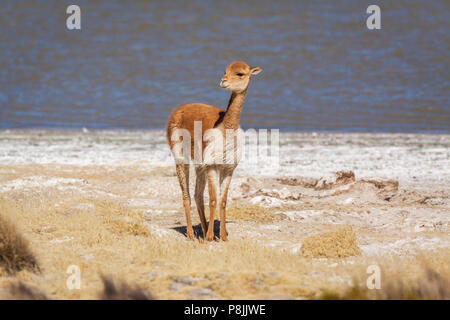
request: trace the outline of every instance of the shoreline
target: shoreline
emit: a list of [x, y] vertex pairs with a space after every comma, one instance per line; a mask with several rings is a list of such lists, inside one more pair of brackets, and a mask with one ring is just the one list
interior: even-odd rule
[[[351, 130], [353, 131], [321, 129], [315, 130], [310, 129], [300, 130], [273, 128], [252, 128], [256, 130], [264, 129], [271, 130], [279, 130], [280, 133], [293, 134], [300, 134], [339, 135], [392, 135], [415, 136], [429, 135], [450, 136], [450, 130], [420, 131], [415, 132], [407, 131], [385, 131], [379, 130], [380, 131]], [[134, 129], [128, 128], [92, 128], [81, 127], [77, 128], [6, 128], [0, 129], [0, 134], [29, 133], [58, 133], [62, 134], [87, 133], [102, 133], [125, 132], [131, 133], [144, 132], [165, 132], [165, 128], [156, 128], [150, 129], [138, 128]], [[252, 129], [250, 128], [243, 128], [243, 130]]]
[[[377, 177], [396, 179], [403, 183], [413, 184], [420, 182], [428, 185], [450, 183], [450, 134], [423, 134], [349, 133], [279, 132], [279, 158], [274, 158], [275, 162], [268, 161], [262, 156], [255, 162], [242, 160], [234, 173], [241, 176], [264, 176], [268, 177], [287, 176], [303, 176], [319, 178], [341, 170], [353, 170], [357, 176], [366, 178]], [[34, 164], [59, 164], [84, 166], [101, 165], [138, 165], [148, 167], [172, 167], [174, 163], [166, 139], [166, 134], [163, 130], [133, 131], [124, 130], [114, 131], [92, 131], [26, 130], [8, 131], [0, 130], [0, 164], [5, 165]]]

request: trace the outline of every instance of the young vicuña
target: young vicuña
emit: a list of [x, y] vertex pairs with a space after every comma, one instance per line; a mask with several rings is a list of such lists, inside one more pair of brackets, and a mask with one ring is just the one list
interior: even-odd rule
[[[170, 147], [176, 163], [176, 171], [182, 192], [183, 204], [187, 221], [187, 235], [189, 239], [194, 237], [190, 212], [191, 202], [189, 190], [189, 158], [194, 158], [195, 169], [196, 173], [195, 199], [204, 235], [208, 241], [214, 240], [214, 217], [217, 204], [219, 204], [220, 218], [220, 237], [222, 241], [227, 241], [226, 220], [226, 211], [227, 195], [233, 172], [238, 163], [240, 152], [240, 142], [238, 142], [240, 116], [244, 100], [246, 96], [251, 77], [263, 71], [258, 67], [251, 68], [248, 64], [242, 61], [235, 61], [228, 66], [220, 83], [220, 87], [232, 91], [227, 110], [214, 106], [200, 103], [184, 104], [175, 109], [170, 115], [167, 127], [167, 135]], [[208, 184], [210, 216], [208, 229], [206, 223], [204, 201], [203, 196], [207, 179]], [[200, 134], [200, 139], [194, 139], [196, 134]], [[197, 130], [200, 124], [202, 130]], [[186, 152], [186, 145], [189, 150]], [[188, 152], [189, 157], [185, 157]]]

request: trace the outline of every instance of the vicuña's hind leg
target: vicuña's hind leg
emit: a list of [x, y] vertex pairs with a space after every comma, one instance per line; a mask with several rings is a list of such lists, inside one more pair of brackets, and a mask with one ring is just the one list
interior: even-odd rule
[[209, 196], [209, 200], [210, 216], [207, 234], [206, 236], [206, 240], [210, 241], [214, 239], [214, 219], [215, 211], [217, 203], [218, 187], [218, 176], [217, 172], [215, 168], [208, 168], [207, 173]]
[[191, 218], [190, 209], [191, 201], [189, 191], [189, 165], [183, 164], [176, 164], [176, 171], [179, 181], [182, 192], [183, 204], [186, 216], [187, 224], [187, 237], [191, 239], [195, 236], [193, 231]]
[[220, 206], [220, 237], [222, 241], [227, 241], [226, 220], [226, 211], [227, 197], [228, 191], [232, 176], [232, 172], [230, 173], [221, 173], [220, 178], [220, 189], [221, 193]]
[[206, 178], [205, 173], [203, 170], [199, 169], [197, 170], [196, 171], [196, 182], [194, 198], [195, 198], [197, 208], [201, 223], [204, 239], [206, 236], [207, 228], [205, 215], [204, 200], [204, 191], [206, 183]]

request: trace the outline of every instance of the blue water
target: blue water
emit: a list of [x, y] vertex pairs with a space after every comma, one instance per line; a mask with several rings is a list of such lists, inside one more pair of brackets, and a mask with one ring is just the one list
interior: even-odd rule
[[[181, 103], [200, 102], [226, 107], [230, 93], [219, 87], [219, 81], [228, 63], [238, 59], [263, 68], [263, 73], [253, 78], [240, 123], [243, 128], [276, 128], [299, 131], [443, 132], [450, 133], [450, 55], [450, 1], [376, 1], [381, 8], [381, 30], [367, 30], [366, 25], [366, 8], [371, 3], [364, 1], [172, 1], [16, 1], [2, 0], [0, 7], [0, 129], [21, 128], [159, 129], [164, 127], [171, 110]], [[66, 27], [66, 7], [74, 2], [81, 7], [82, 31], [69, 31]]]

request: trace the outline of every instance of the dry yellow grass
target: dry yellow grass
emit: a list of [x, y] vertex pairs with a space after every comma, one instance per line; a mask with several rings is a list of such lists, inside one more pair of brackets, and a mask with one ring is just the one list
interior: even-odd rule
[[32, 251], [30, 250], [28, 241], [23, 237], [17, 228], [12, 222], [12, 217], [7, 215], [7, 211], [2, 204], [3, 203], [0, 198], [0, 268], [11, 274], [12, 273], [26, 269], [34, 271], [38, 271], [39, 269], [38, 263]]
[[[177, 291], [171, 290], [171, 283], [180, 276], [189, 276], [201, 278], [197, 286], [214, 289], [217, 298], [255, 298], [279, 294], [301, 297], [311, 294], [311, 289], [299, 285], [308, 271], [308, 263], [294, 254], [260, 246], [252, 242], [240, 240], [226, 243], [203, 243], [188, 241], [183, 238], [171, 238], [167, 239], [151, 235], [148, 231], [144, 231], [145, 225], [139, 213], [126, 208], [120, 204], [109, 201], [73, 197], [61, 203], [61, 198], [54, 197], [50, 199], [31, 200], [21, 204], [11, 199], [1, 199], [2, 205], [10, 214], [14, 215], [29, 237], [33, 248], [41, 261], [43, 277], [50, 276], [50, 280], [42, 281], [40, 276], [24, 273], [18, 274], [17, 279], [40, 289], [51, 298], [63, 298], [76, 299], [81, 298], [94, 299], [98, 298], [102, 282], [100, 274], [114, 274], [119, 278], [131, 283], [135, 283], [153, 292], [158, 299], [188, 298], [192, 287]], [[82, 273], [82, 290], [70, 290], [66, 289], [67, 269], [71, 265], [78, 265]], [[77, 203], [91, 203], [93, 209], [86, 212], [80, 211], [69, 211]], [[0, 278], [0, 286], [10, 286], [10, 280]], [[152, 272], [156, 276], [147, 276]]]
[[[94, 212], [78, 212], [67, 215], [61, 215], [61, 206], [51, 201], [35, 201], [31, 203], [19, 205], [13, 200], [2, 200], [2, 206], [15, 216], [17, 221], [30, 239], [32, 247], [41, 262], [42, 275], [23, 272], [16, 274], [16, 279], [22, 281], [32, 288], [38, 288], [44, 296], [54, 299], [97, 299], [103, 294], [104, 284], [100, 274], [114, 274], [117, 278], [140, 287], [150, 292], [158, 299], [178, 299], [195, 298], [191, 292], [197, 288], [212, 289], [213, 295], [208, 297], [226, 299], [261, 299], [273, 297], [303, 298], [314, 297], [325, 289], [336, 290], [346, 288], [342, 284], [331, 283], [329, 278], [347, 276], [353, 277], [362, 274], [368, 263], [364, 260], [356, 261], [355, 265], [344, 264], [330, 269], [327, 262], [313, 260], [290, 252], [263, 246], [248, 240], [234, 240], [227, 242], [202, 243], [194, 241], [188, 241], [184, 238], [167, 238], [132, 232], [128, 232], [130, 227], [120, 228], [111, 227], [109, 222], [113, 218], [125, 218], [135, 222], [139, 221], [140, 212], [135, 212], [120, 204], [109, 201], [80, 198], [73, 198], [62, 207], [71, 207], [71, 201], [82, 203], [93, 203]], [[67, 266], [77, 264], [82, 272], [82, 290], [68, 290], [66, 286]], [[450, 254], [446, 252], [435, 256], [426, 256], [434, 269], [445, 266]], [[198, 279], [194, 284], [175, 290], [171, 287], [180, 277], [190, 277]], [[408, 269], [398, 263], [379, 261], [392, 267], [397, 266], [411, 276], [417, 276], [417, 271], [410, 271], [411, 267], [421, 263], [409, 262]], [[0, 287], [9, 287], [11, 280], [0, 278]], [[66, 235], [71, 241], [54, 242], [55, 239], [63, 239]], [[116, 288], [121, 288], [121, 284], [115, 284]], [[344, 231], [346, 238], [349, 231]]]
[[104, 288], [102, 293], [99, 298], [103, 300], [152, 300], [153, 298], [150, 293], [143, 289], [138, 286], [131, 286], [123, 281], [119, 281], [115, 280], [111, 277], [102, 276], [102, 279]]
[[270, 210], [266, 208], [260, 206], [254, 205], [235, 205], [227, 208], [227, 218], [232, 219], [248, 221], [267, 222], [279, 220], [280, 216], [275, 214]]
[[153, 291], [158, 298], [187, 298], [192, 287], [188, 287], [183, 290], [175, 291], [170, 289], [172, 283], [180, 276], [194, 277], [200, 279], [195, 285], [212, 289], [216, 297], [228, 299], [259, 298], [277, 294], [289, 295], [293, 297], [302, 297], [312, 294], [311, 288], [301, 285], [302, 282], [309, 282], [306, 276], [309, 271], [309, 266], [308, 262], [291, 253], [269, 248], [262, 247], [250, 241], [243, 240], [209, 244], [182, 240], [165, 240], [153, 239], [143, 249], [142, 255], [152, 256], [151, 262], [153, 273], [158, 276], [149, 278]]
[[[103, 291], [99, 294], [98, 299], [105, 300], [152, 300], [153, 298], [150, 293], [138, 286], [132, 286], [124, 281], [119, 281], [115, 280], [111, 277], [102, 276], [103, 287]], [[6, 299], [15, 300], [48, 300], [47, 295], [37, 288], [26, 285], [24, 282], [21, 281], [11, 284], [7, 291]]]
[[342, 228], [336, 231], [328, 232], [315, 235], [309, 237], [304, 240], [300, 251], [303, 256], [308, 257], [342, 258], [359, 255], [361, 251], [356, 242], [356, 235], [352, 228], [348, 227], [346, 228]]
[[5, 298], [7, 299], [14, 300], [48, 300], [48, 298], [45, 293], [43, 293], [40, 289], [33, 287], [31, 287], [27, 285], [21, 281], [17, 282], [19, 283], [13, 283], [8, 289], [8, 293]]
[[[374, 262], [364, 256], [344, 257], [358, 252], [353, 232], [346, 231], [341, 233], [305, 240], [303, 250], [308, 254], [302, 255], [278, 248], [264, 247], [262, 243], [245, 237], [241, 240], [232, 239], [228, 242], [209, 242], [189, 241], [167, 225], [161, 233], [148, 231], [148, 226], [159, 227], [154, 221], [145, 219], [165, 219], [164, 210], [158, 215], [147, 214], [144, 209], [155, 209], [146, 204], [139, 208], [129, 204], [128, 199], [135, 197], [134, 182], [139, 182], [141, 172], [128, 168], [87, 168], [64, 166], [40, 166], [42, 175], [87, 179], [88, 183], [81, 186], [67, 184], [62, 187], [49, 185], [35, 190], [16, 188], [5, 193], [0, 202], [1, 211], [14, 219], [14, 224], [20, 227], [21, 232], [29, 241], [31, 249], [39, 262], [41, 274], [23, 270], [13, 275], [0, 275], [0, 295], [14, 283], [21, 282], [31, 290], [16, 291], [30, 297], [44, 296], [50, 299], [97, 299], [103, 295], [105, 284], [101, 274], [113, 274], [120, 282], [113, 281], [115, 292], [110, 298], [117, 297], [121, 291], [122, 283], [134, 284], [130, 288], [139, 288], [151, 293], [156, 299], [199, 299], [203, 298], [240, 299], [290, 298], [297, 299], [319, 297], [322, 292], [329, 290], [343, 295], [348, 287], [348, 279], [360, 278], [359, 285], [365, 285], [366, 267]], [[407, 261], [391, 261], [382, 257], [375, 262], [403, 281], [416, 281], [421, 276], [420, 261], [417, 257]], [[270, 222], [279, 218], [271, 210], [255, 206], [247, 206], [239, 203], [228, 210], [228, 219], [261, 222]], [[449, 263], [450, 252], [441, 250], [434, 254], [424, 253], [431, 269], [442, 274]], [[70, 290], [66, 287], [67, 269], [71, 265], [78, 265], [81, 271], [81, 290]], [[18, 167], [8, 171], [7, 180], [34, 174], [33, 167]], [[316, 242], [324, 257], [338, 257], [331, 259], [311, 259], [319, 254], [312, 250]], [[192, 284], [175, 286], [183, 276], [196, 279]], [[203, 297], [194, 295], [196, 289], [211, 290], [211, 294]], [[185, 224], [182, 211], [174, 221], [179, 220], [178, 227]], [[255, 222], [255, 230], [264, 231], [259, 226]], [[339, 248], [332, 248], [339, 241]], [[331, 247], [324, 238], [333, 243]], [[155, 194], [152, 199], [161, 199]], [[345, 263], [351, 258], [352, 264]]]
[[417, 280], [413, 281], [406, 281], [400, 278], [389, 277], [385, 282], [380, 289], [370, 290], [359, 282], [355, 282], [352, 286], [341, 293], [327, 290], [320, 295], [319, 299], [332, 300], [363, 300], [372, 299], [395, 300], [450, 300], [450, 275], [441, 273], [429, 268], [423, 268], [421, 274]]
[[122, 206], [113, 204], [106, 202], [98, 203], [95, 206], [96, 211], [102, 215], [103, 219], [103, 223], [114, 233], [120, 235], [124, 235], [143, 236], [147, 237], [150, 236], [150, 232], [146, 225], [142, 214], [141, 213], [128, 210]]

